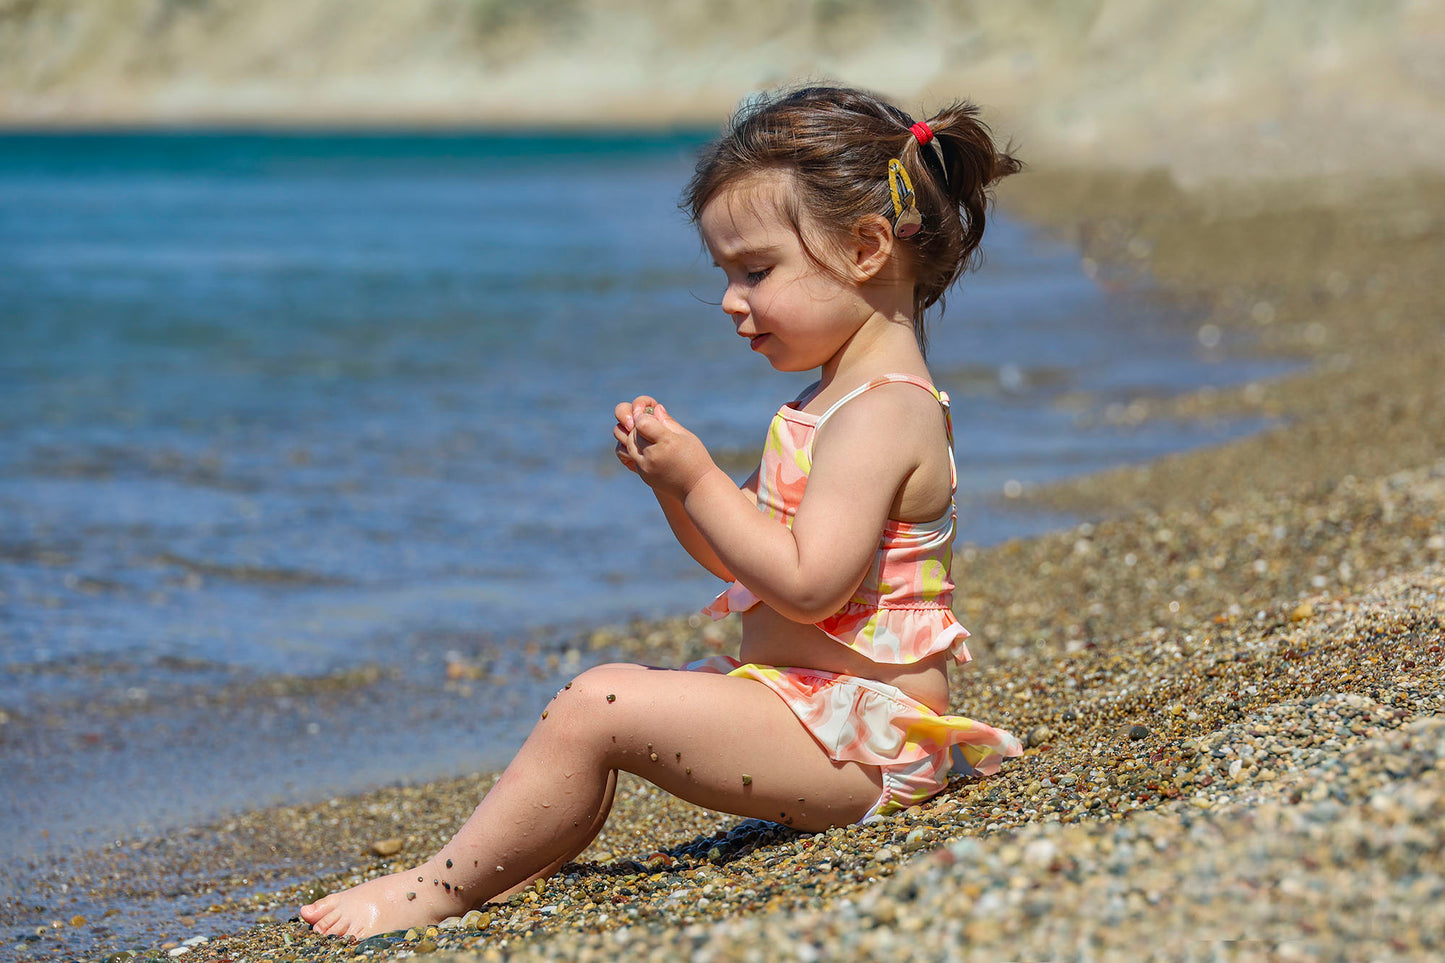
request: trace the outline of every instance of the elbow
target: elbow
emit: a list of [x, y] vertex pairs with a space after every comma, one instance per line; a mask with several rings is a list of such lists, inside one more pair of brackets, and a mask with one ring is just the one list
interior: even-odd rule
[[837, 613], [853, 594], [851, 588], [846, 591], [822, 586], [812, 585], [801, 588], [794, 592], [780, 605], [775, 605], [786, 617], [794, 621], [811, 624], [821, 621]]

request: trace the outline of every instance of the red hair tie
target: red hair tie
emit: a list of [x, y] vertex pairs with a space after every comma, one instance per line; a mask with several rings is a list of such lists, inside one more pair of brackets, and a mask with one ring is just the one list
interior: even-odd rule
[[925, 146], [931, 142], [934, 137], [934, 133], [930, 126], [924, 122], [916, 122], [909, 128], [921, 146]]

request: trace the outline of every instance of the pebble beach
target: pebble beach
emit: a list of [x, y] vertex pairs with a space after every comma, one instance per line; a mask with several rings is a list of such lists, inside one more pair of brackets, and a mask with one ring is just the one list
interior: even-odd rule
[[[890, 818], [811, 835], [696, 809], [626, 775], [606, 829], [578, 861], [519, 896], [434, 925], [351, 943], [317, 936], [295, 917], [300, 904], [424, 859], [444, 843], [498, 776], [490, 771], [245, 812], [160, 836], [139, 831], [6, 867], [18, 896], [0, 902], [0, 959], [252, 963], [397, 959], [478, 960], [1399, 960], [1445, 959], [1445, 280], [1445, 181], [1438, 53], [1445, 9], [1433, 2], [1339, 10], [1315, 22], [1299, 7], [1226, 3], [1189, 15], [1104, 1], [1083, 26], [1053, 11], [987, 5], [919, 33], [974, 40], [939, 51], [933, 89], [966, 91], [992, 107], [1033, 168], [1002, 186], [999, 205], [1076, 248], [1085, 275], [1189, 310], [1204, 357], [1285, 362], [1291, 374], [1237, 385], [1115, 399], [1062, 396], [1057, 404], [1087, 426], [1264, 425], [1239, 440], [1045, 486], [1012, 484], [996, 505], [1075, 520], [1060, 531], [954, 553], [955, 606], [976, 661], [952, 675], [951, 710], [1014, 731], [1028, 749], [989, 779], [957, 778], [941, 796]], [[228, 26], [243, 6], [203, 2], [118, 32], [128, 6], [89, 5], [89, 20], [42, 0], [0, 23], [7, 75], [0, 111], [9, 124], [372, 121], [509, 122], [518, 103], [584, 113], [589, 122], [715, 117], [749, 85], [776, 82], [734, 56], [727, 28], [755, 32], [754, 17], [718, 27], [725, 59], [705, 97], [693, 89], [707, 58], [684, 43], [671, 61], [647, 49], [657, 10], [637, 21], [596, 4], [599, 92], [545, 82], [579, 54], [551, 35], [552, 4], [477, 31], [476, 47], [458, 44], [448, 2], [377, 22], [378, 3], [333, 28], [323, 3], [261, 3], [253, 30]], [[554, 652], [527, 651], [548, 668], [618, 658], [669, 666], [730, 649], [735, 626], [685, 617], [589, 628]], [[851, 51], [781, 63], [885, 86], [900, 72], [862, 38], [891, 36], [860, 14], [828, 29], [757, 3], [755, 11], [789, 19], [797, 50]], [[313, 64], [274, 56], [268, 45], [318, 10]], [[506, 695], [467, 662], [446, 663], [435, 685], [464, 687], [479, 705]], [[673, 70], [672, 100], [613, 65], [633, 61]], [[701, 36], [705, 6], [677, 5], [676, 36]], [[152, 774], [158, 799], [195, 777], [175, 766]], [[378, 66], [373, 37], [395, 35], [407, 56]], [[967, 286], [950, 303], [950, 323], [967, 324]], [[87, 60], [124, 37], [136, 54]], [[59, 44], [63, 27], [108, 39]]]
[[[428, 928], [348, 943], [318, 937], [294, 919], [297, 906], [335, 888], [413, 864], [445, 841], [495, 777], [486, 774], [250, 813], [163, 839], [132, 838], [36, 869], [29, 896], [49, 920], [8, 947], [14, 959], [82, 958], [283, 961], [369, 958], [738, 960], [899, 958], [951, 960], [1079, 959], [1416, 960], [1445, 954], [1445, 657], [1445, 338], [1438, 267], [1445, 255], [1445, 180], [1433, 175], [1366, 185], [1317, 182], [1194, 194], [1156, 176], [1039, 170], [1011, 185], [1001, 202], [1077, 243], [1089, 271], [1154, 280], [1158, 296], [1207, 306], [1201, 345], [1305, 361], [1299, 373], [1281, 380], [1113, 406], [1104, 416], [1124, 420], [1265, 416], [1274, 427], [1239, 442], [1017, 494], [1022, 501], [1088, 519], [1065, 531], [956, 554], [957, 606], [977, 661], [954, 675], [953, 709], [1014, 730], [1030, 748], [993, 778], [957, 780], [943, 796], [891, 818], [811, 836], [694, 809], [634, 779], [623, 780], [609, 826], [579, 861], [519, 897]], [[585, 641], [599, 653], [670, 665], [727, 647], [729, 630], [685, 619], [597, 629]], [[120, 895], [155, 910], [146, 941], [107, 942], [108, 918], [85, 910]]]

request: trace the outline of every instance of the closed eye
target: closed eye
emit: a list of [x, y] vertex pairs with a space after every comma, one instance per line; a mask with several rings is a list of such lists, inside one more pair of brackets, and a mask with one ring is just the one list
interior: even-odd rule
[[763, 269], [747, 272], [745, 279], [747, 284], [754, 286], [761, 283], [771, 272], [772, 268]]

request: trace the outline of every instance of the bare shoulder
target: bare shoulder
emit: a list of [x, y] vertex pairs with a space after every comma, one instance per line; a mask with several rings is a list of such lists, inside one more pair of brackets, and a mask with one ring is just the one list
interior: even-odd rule
[[880, 385], [864, 392], [833, 411], [819, 431], [815, 445], [815, 452], [824, 445], [832, 446], [850, 441], [892, 451], [896, 456], [909, 453], [921, 458], [925, 452], [937, 446], [944, 432], [944, 416], [938, 398], [914, 384], [898, 382]]
[[910, 383], [892, 383], [870, 389], [836, 410], [819, 431], [814, 443], [814, 466], [836, 466], [854, 480], [870, 479], [891, 493], [886, 517], [903, 522], [927, 522], [940, 518], [952, 500], [953, 476], [944, 412], [938, 398]]

